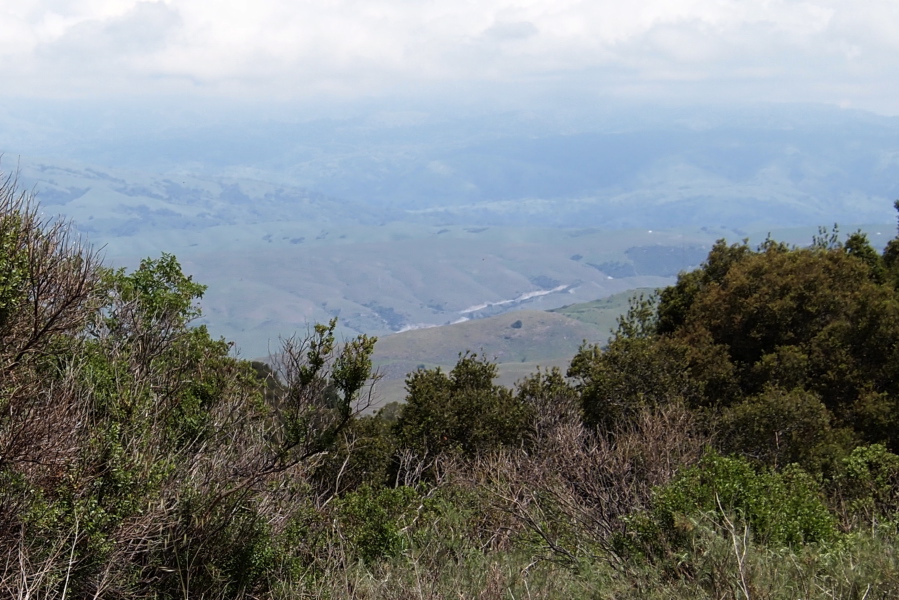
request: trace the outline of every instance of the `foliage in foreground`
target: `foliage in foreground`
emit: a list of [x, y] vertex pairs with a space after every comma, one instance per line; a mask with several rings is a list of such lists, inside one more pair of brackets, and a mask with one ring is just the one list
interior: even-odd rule
[[540, 370], [510, 390], [494, 384], [495, 365], [466, 353], [451, 372], [424, 369], [408, 375], [406, 405], [363, 417], [378, 375], [372, 369], [373, 337], [337, 341], [334, 321], [288, 339], [270, 364], [248, 363], [231, 357], [229, 344], [192, 325], [204, 287], [185, 275], [173, 255], [145, 261], [133, 272], [109, 269], [61, 223], [41, 220], [32, 199], [8, 179], [0, 188], [0, 565], [0, 592], [12, 597], [202, 598], [520, 598], [585, 597], [606, 598], [885, 598], [899, 595], [899, 455], [899, 372], [899, 239], [879, 255], [859, 233], [845, 240], [824, 232], [810, 248], [716, 244], [705, 264], [653, 299], [636, 302], [608, 348], [584, 345], [567, 373]]

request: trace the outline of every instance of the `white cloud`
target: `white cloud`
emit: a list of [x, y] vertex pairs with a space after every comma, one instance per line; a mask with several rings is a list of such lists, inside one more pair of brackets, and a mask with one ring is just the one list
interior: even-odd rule
[[539, 30], [534, 24], [529, 21], [497, 21], [489, 28], [484, 32], [485, 38], [503, 41], [509, 41], [525, 39], [538, 34]]
[[611, 93], [663, 92], [671, 82], [695, 86], [695, 95], [709, 94], [708, 85], [723, 93], [730, 89], [762, 99], [844, 101], [899, 112], [899, 37], [899, 4], [893, 0], [803, 0], [643, 0], [624, 4], [618, 0], [328, 0], [157, 0], [19, 0], [0, 10], [0, 74], [8, 81], [16, 81], [22, 94], [65, 95], [189, 92], [287, 98], [329, 93], [348, 95], [386, 93], [397, 87], [511, 84], [522, 81], [536, 88], [560, 84]]

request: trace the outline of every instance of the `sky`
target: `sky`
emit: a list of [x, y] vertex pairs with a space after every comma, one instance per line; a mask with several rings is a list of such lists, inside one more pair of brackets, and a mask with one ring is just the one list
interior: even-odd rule
[[0, 96], [49, 99], [184, 98], [218, 98], [249, 102], [291, 102], [322, 103], [432, 94], [465, 102], [577, 97], [689, 103], [768, 102], [817, 102], [899, 116], [899, 0], [215, 0], [14, 0], [0, 5], [0, 76], [6, 84]]

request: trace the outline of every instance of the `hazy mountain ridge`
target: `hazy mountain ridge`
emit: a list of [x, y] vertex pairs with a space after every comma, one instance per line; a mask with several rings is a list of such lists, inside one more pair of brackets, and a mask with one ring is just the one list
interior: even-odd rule
[[79, 229], [105, 240], [173, 229], [203, 230], [211, 227], [297, 220], [303, 218], [323, 224], [335, 222], [346, 224], [371, 223], [384, 218], [371, 208], [336, 199], [303, 188], [291, 187], [247, 179], [210, 178], [187, 175], [177, 176], [110, 169], [87, 165], [56, 163], [25, 159], [19, 165], [20, 180], [34, 189], [45, 211], [58, 210], [75, 221]]
[[587, 301], [639, 285], [665, 285], [680, 269], [699, 263], [720, 231], [687, 233], [611, 232], [593, 228], [572, 230], [512, 227], [435, 226], [388, 219], [374, 209], [303, 190], [252, 181], [213, 180], [200, 177], [173, 178], [71, 164], [38, 163], [21, 169], [20, 177], [34, 186], [45, 213], [64, 212], [114, 262], [134, 265], [139, 258], [174, 252], [197, 280], [211, 286], [204, 301], [206, 323], [216, 332], [234, 339], [250, 355], [264, 354], [274, 339], [336, 316], [347, 334], [365, 332], [380, 334], [486, 317], [519, 308], [551, 308], [576, 301]]
[[[9, 145], [20, 139], [34, 156], [59, 156], [60, 151], [87, 164], [155, 173], [179, 186], [183, 177], [204, 178], [201, 195], [233, 204], [267, 195], [252, 186], [273, 185], [342, 199], [337, 204], [365, 214], [373, 210], [379, 220], [413, 220], [430, 224], [530, 225], [662, 228], [711, 225], [772, 227], [809, 225], [820, 222], [877, 222], [891, 219], [889, 204], [899, 188], [891, 174], [899, 163], [899, 121], [894, 118], [818, 106], [769, 106], [712, 110], [592, 109], [569, 115], [538, 115], [531, 113], [443, 114], [438, 109], [383, 112], [361, 117], [304, 120], [286, 116], [197, 117], [194, 123], [155, 114], [144, 127], [132, 123], [124, 132], [111, 130], [116, 116], [96, 132], [86, 128], [69, 131], [57, 121], [57, 135], [70, 142], [63, 147], [53, 142], [44, 123], [32, 122], [36, 140], [27, 140], [27, 110], [0, 117]], [[167, 194], [174, 199], [191, 194], [144, 184], [157, 196]], [[325, 214], [345, 212], [329, 204]], [[22, 151], [10, 145], [2, 149], [9, 153]], [[228, 195], [236, 181], [240, 184], [236, 194]]]
[[[699, 265], [715, 239], [763, 238], [768, 231], [797, 226], [888, 222], [899, 185], [892, 175], [899, 164], [899, 120], [870, 114], [819, 107], [759, 107], [726, 111], [673, 111], [609, 110], [547, 116], [524, 113], [442, 114], [437, 111], [396, 110], [367, 116], [303, 121], [274, 116], [215, 121], [216, 116], [185, 119], [158, 113], [117, 130], [121, 115], [93, 116], [76, 126], [48, 110], [0, 113], [0, 131], [8, 142], [22, 141], [31, 153], [18, 159], [19, 181], [36, 192], [45, 213], [67, 215], [116, 264], [134, 265], [142, 257], [174, 252], [196, 279], [210, 286], [204, 301], [206, 323], [252, 355], [265, 354], [273, 339], [336, 316], [345, 333], [387, 333], [495, 315], [513, 309], [545, 309], [592, 300], [629, 289], [669, 285], [678, 271]], [[5, 147], [7, 169], [15, 148]]]

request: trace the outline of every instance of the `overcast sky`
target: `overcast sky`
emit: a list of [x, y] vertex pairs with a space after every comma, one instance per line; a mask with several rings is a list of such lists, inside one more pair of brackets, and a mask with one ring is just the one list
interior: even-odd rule
[[2, 94], [30, 98], [191, 96], [317, 102], [424, 93], [455, 94], [468, 101], [477, 101], [478, 93], [513, 92], [517, 97], [564, 95], [681, 102], [790, 101], [827, 103], [899, 115], [899, 0], [163, 0], [149, 3], [132, 0], [4, 0], [0, 9], [0, 74], [4, 82]]

